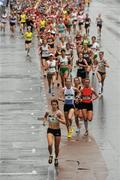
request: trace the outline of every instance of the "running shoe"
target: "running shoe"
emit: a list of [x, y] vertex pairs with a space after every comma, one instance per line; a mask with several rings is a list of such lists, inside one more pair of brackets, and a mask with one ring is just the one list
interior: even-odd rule
[[52, 92], [52, 96], [55, 96], [55, 94], [56, 93]]
[[76, 131], [77, 134], [80, 134], [80, 128], [77, 128]]
[[52, 90], [52, 96], [55, 96], [55, 93], [53, 87]]
[[46, 71], [45, 70], [43, 75], [45, 79], [47, 76]]
[[71, 133], [75, 132], [74, 131], [74, 128], [71, 127], [69, 131]]
[[56, 157], [54, 163], [55, 167], [57, 167], [59, 163], [58, 164], [58, 159]]
[[68, 131], [67, 138], [71, 138], [72, 136], [70, 132], [69, 133]]
[[87, 130], [84, 135], [84, 136], [88, 136], [88, 130]]
[[60, 87], [60, 85], [61, 84], [57, 83], [57, 87]]
[[52, 164], [53, 158], [54, 157], [50, 155], [48, 161], [49, 164]]

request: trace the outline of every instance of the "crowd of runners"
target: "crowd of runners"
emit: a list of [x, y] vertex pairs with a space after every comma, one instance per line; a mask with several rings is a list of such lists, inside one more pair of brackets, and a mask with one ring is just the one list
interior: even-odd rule
[[[106, 76], [106, 70], [109, 66], [106, 60], [103, 49], [101, 50], [98, 40], [100, 40], [102, 33], [102, 27], [103, 21], [100, 13], [96, 18], [96, 22], [97, 38], [94, 34], [90, 37], [90, 29], [92, 20], [89, 16], [89, 9], [91, 1], [89, 0], [83, 0], [79, 1], [73, 0], [66, 1], [62, 0], [42, 0], [38, 1], [24, 0], [18, 0], [16, 1], [12, 0], [10, 4], [9, 10], [3, 12], [0, 19], [0, 28], [3, 34], [6, 34], [6, 24], [9, 22], [11, 36], [16, 37], [16, 32], [19, 28], [19, 35], [24, 38], [26, 55], [29, 57], [32, 46], [32, 39], [36, 38], [38, 42], [38, 51], [40, 58], [40, 63], [44, 78], [47, 79], [48, 85], [48, 92], [49, 96], [53, 97], [51, 101], [51, 109], [48, 109], [45, 115], [43, 125], [45, 125], [48, 121], [48, 128], [47, 132], [49, 156], [48, 162], [51, 164], [53, 160], [52, 150], [53, 142], [55, 145], [55, 166], [58, 166], [58, 158], [61, 135], [60, 123], [65, 124], [67, 129], [67, 138], [71, 138], [74, 130], [71, 123], [75, 120], [76, 126], [76, 133], [80, 135], [80, 119], [84, 122], [85, 131], [84, 136], [88, 136], [88, 122], [93, 120], [93, 101], [101, 97], [103, 93], [104, 83]], [[94, 90], [91, 86], [91, 76], [97, 77], [98, 81], [98, 89]], [[62, 101], [63, 103], [63, 110], [58, 104]], [[61, 93], [56, 93], [58, 88]]]

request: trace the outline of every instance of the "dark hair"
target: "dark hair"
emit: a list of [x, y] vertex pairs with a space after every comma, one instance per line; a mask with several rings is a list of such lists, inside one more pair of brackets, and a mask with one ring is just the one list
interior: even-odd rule
[[93, 36], [91, 37], [96, 39], [96, 36]]
[[58, 110], [59, 108], [59, 103], [57, 99], [52, 99], [51, 102], [51, 106], [52, 104], [52, 103], [56, 103], [57, 105]]
[[99, 54], [104, 54], [104, 51], [100, 51]]
[[61, 52], [66, 52], [65, 49], [62, 49]]

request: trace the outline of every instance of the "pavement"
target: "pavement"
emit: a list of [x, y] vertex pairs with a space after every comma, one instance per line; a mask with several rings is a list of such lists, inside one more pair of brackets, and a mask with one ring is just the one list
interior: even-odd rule
[[26, 55], [24, 49], [24, 40], [21, 38], [12, 38], [8, 35], [4, 36], [0, 36], [0, 65], [1, 69], [0, 74], [0, 129], [0, 179], [5, 180], [30, 179], [28, 180], [37, 179], [47, 179], [48, 172], [46, 140], [46, 136], [44, 128], [41, 132], [41, 123], [37, 119], [40, 113], [43, 118], [44, 110], [46, 106], [46, 98], [44, 94], [44, 87], [40, 73], [39, 62], [39, 58], [37, 55], [37, 49], [35, 45], [34, 46], [31, 53], [31, 59], [26, 59]]
[[[120, 90], [120, 85], [118, 81], [118, 80], [120, 76], [119, 71], [120, 73], [120, 50], [119, 52], [120, 46], [120, 10], [119, 12], [120, 6], [120, 1], [118, 0], [108, 0], [104, 1], [100, 0], [98, 1], [93, 1], [93, 3], [90, 9], [90, 13], [92, 18], [94, 22], [92, 22], [93, 28], [94, 26], [95, 18], [98, 13], [101, 13], [103, 17], [103, 35], [101, 40], [101, 44], [102, 48], [105, 52], [106, 58], [110, 65], [110, 67], [107, 71], [107, 76], [105, 84], [104, 95], [102, 99], [97, 103], [96, 104], [94, 112], [95, 112], [94, 117], [95, 121], [94, 121], [92, 129], [92, 133], [98, 145], [106, 164], [108, 171], [108, 175], [107, 180], [113, 180], [111, 179], [120, 180], [120, 142], [119, 138], [120, 130], [120, 113], [119, 109], [120, 105], [120, 98], [119, 94]], [[95, 29], [92, 29], [91, 34], [94, 32], [95, 34]], [[94, 10], [94, 14], [93, 16], [93, 12]]]
[[[61, 125], [62, 133], [61, 145], [60, 149], [59, 162], [59, 166], [58, 168], [54, 168], [54, 166], [51, 166], [50, 170], [48, 171], [53, 172], [54, 176], [54, 178], [52, 177], [53, 175], [49, 175], [51, 176], [51, 180], [79, 180], [77, 179], [84, 180], [106, 180], [108, 173], [106, 165], [98, 146], [96, 143], [95, 139], [92, 134], [91, 129], [91, 123], [90, 126], [90, 133], [88, 137], [84, 137], [84, 125], [82, 120], [80, 123], [81, 127], [81, 131], [80, 135], [77, 135], [74, 130], [74, 132], [71, 139], [69, 141], [66, 136], [67, 132], [65, 125]], [[60, 94], [61, 88], [60, 86], [59, 89], [56, 85], [55, 90], [55, 97], [51, 96], [48, 92], [48, 87], [47, 80], [45, 77], [44, 81], [46, 96], [47, 96], [48, 108], [51, 108], [50, 103], [53, 98], [58, 98]], [[59, 101], [59, 106], [61, 111], [63, 111], [63, 103]], [[73, 122], [73, 127], [75, 131], [76, 127], [74, 120]], [[60, 83], [60, 78], [55, 84]]]
[[[94, 119], [90, 127], [90, 136], [84, 139], [81, 132], [80, 138], [74, 134], [70, 142], [66, 138], [66, 129], [62, 125], [62, 141], [60, 151], [60, 165], [58, 169], [55, 169], [54, 166], [49, 166], [47, 162], [48, 156], [46, 134], [46, 129], [42, 125], [42, 118], [48, 106], [47, 99], [48, 95], [46, 92], [46, 83], [43, 79], [39, 63], [39, 57], [37, 54], [37, 46], [36, 39], [34, 39], [33, 46], [31, 53], [31, 58], [26, 58], [24, 50], [24, 41], [21, 37], [11, 38], [9, 34], [5, 36], [0, 34], [0, 109], [0, 180], [50, 180], [95, 180], [120, 180], [120, 142], [119, 138], [120, 132], [120, 113], [119, 109], [120, 105], [120, 98], [119, 94], [120, 90], [119, 76], [120, 68], [120, 53], [119, 49], [120, 45], [119, 39], [120, 39], [119, 33], [120, 25], [120, 11], [119, 13], [120, 5], [119, 0], [105, 0], [107, 1], [99, 0], [97, 1], [93, 0], [89, 11], [92, 18], [92, 26], [91, 33], [95, 34], [95, 18], [99, 12], [102, 14], [104, 20], [103, 29], [104, 34], [102, 35], [101, 45], [105, 51], [106, 57], [110, 65], [105, 85], [104, 96], [100, 100], [95, 102], [94, 107]], [[92, 82], [95, 86], [97, 83], [95, 77]], [[40, 117], [39, 121], [36, 119]]]

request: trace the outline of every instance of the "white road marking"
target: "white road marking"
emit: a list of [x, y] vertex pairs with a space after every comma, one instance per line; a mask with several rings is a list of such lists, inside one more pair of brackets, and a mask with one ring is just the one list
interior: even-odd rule
[[32, 149], [32, 153], [35, 153], [36, 151], [36, 149]]
[[[17, 158], [19, 159], [11, 159], [5, 160], [7, 159], [0, 161], [0, 163], [7, 162], [14, 162], [18, 161], [27, 162], [34, 162], [38, 161], [39, 163], [39, 159], [35, 160], [33, 159], [29, 160], [27, 159], [23, 159]], [[30, 151], [31, 151], [31, 150], [30, 149]]]
[[20, 147], [20, 143], [14, 142], [12, 144], [13, 148], [19, 148]]
[[22, 91], [18, 91], [20, 90], [16, 91], [18, 93], [22, 93]]
[[32, 126], [30, 127], [33, 129], [36, 127]]
[[32, 173], [33, 174], [37, 174], [37, 171], [33, 170]]
[[17, 176], [28, 175], [32, 175], [37, 174], [37, 171], [33, 170], [32, 172], [24, 173], [20, 172], [22, 173], [0, 173], [0, 176]]

